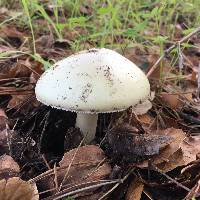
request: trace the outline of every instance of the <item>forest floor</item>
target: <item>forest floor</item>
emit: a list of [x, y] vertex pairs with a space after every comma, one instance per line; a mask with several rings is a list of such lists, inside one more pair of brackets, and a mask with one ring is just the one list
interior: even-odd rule
[[[168, 1], [138, 0], [134, 1], [126, 0], [79, 0], [47, 0], [43, 1], [35, 0], [30, 1], [0, 0], [0, 199], [36, 199], [92, 199], [161, 200], [198, 199], [200, 194], [200, 70], [200, 5], [198, 0], [172, 0]], [[84, 144], [83, 137], [79, 129], [75, 127], [76, 113], [55, 109], [44, 105], [36, 100], [34, 88], [41, 74], [57, 61], [81, 50], [102, 47], [112, 49], [127, 57], [145, 72], [150, 82], [151, 88], [151, 98], [141, 106], [117, 113], [109, 114], [99, 114], [98, 124], [95, 140], [89, 145]]]

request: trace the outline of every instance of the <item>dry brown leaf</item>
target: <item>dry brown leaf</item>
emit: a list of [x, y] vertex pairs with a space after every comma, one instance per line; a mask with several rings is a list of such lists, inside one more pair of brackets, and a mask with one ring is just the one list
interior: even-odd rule
[[[163, 67], [161, 67], [161, 64], [159, 65], [158, 66], [152, 73], [150, 76], [150, 78], [152, 78], [160, 80], [162, 75], [164, 74], [166, 77], [169, 73], [170, 75], [171, 67], [170, 63], [166, 60], [162, 60], [162, 62], [161, 62]], [[149, 71], [153, 65], [154, 65], [160, 56], [158, 55], [160, 54], [153, 54], [150, 52], [148, 57], [147, 57], [149, 64], [150, 67], [149, 67], [147, 71]], [[162, 70], [164, 71], [161, 71]]]
[[[70, 187], [80, 184], [89, 186], [91, 181], [91, 185], [93, 181], [97, 181], [103, 179], [104, 179], [109, 176], [111, 172], [111, 168], [107, 161], [105, 161], [106, 158], [104, 153], [102, 149], [101, 150], [98, 146], [92, 145], [86, 145], [88, 146], [83, 146], [72, 150], [66, 153], [65, 154], [60, 162], [60, 166], [57, 170], [57, 182], [59, 187], [62, 182], [63, 188], [63, 189], [70, 190]], [[43, 191], [51, 188], [51, 189], [55, 187], [54, 176], [52, 175], [49, 177], [45, 178], [39, 182], [41, 186]], [[90, 194], [92, 190], [94, 195], [95, 195], [95, 189], [91, 189], [90, 191], [80, 193], [81, 197]], [[63, 182], [63, 180], [65, 176], [65, 180]]]
[[0, 180], [0, 199], [5, 200], [39, 200], [39, 197], [37, 188], [35, 184], [31, 184], [22, 180], [18, 177], [12, 177], [14, 178], [10, 178], [7, 180], [4, 179]]
[[[2, 109], [0, 109], [0, 131], [4, 131], [2, 130], [6, 129], [7, 124], [8, 122], [8, 118], [4, 110]], [[1, 135], [0, 133], [0, 137], [1, 139]]]
[[157, 164], [157, 166], [162, 172], [166, 172], [165, 173], [170, 171], [180, 166], [183, 166], [185, 163], [183, 159], [183, 154], [181, 150], [182, 149], [179, 149], [169, 157], [167, 162], [165, 161], [161, 163]]
[[9, 153], [9, 149], [7, 143], [8, 145], [8, 137], [11, 132], [10, 131], [8, 124], [8, 119], [6, 114], [3, 109], [0, 109], [0, 155], [7, 153], [7, 154]]
[[186, 101], [193, 102], [192, 96], [192, 92], [184, 93], [186, 94], [181, 93], [181, 90], [179, 95], [178, 93], [175, 94], [168, 93], [166, 92], [162, 92], [160, 96], [161, 96], [162, 99], [170, 108], [175, 109], [181, 108], [185, 103], [184, 102]]
[[183, 158], [185, 165], [197, 159], [197, 154], [200, 153], [200, 137], [198, 136], [191, 136], [186, 138], [181, 142], [180, 147], [183, 153]]
[[122, 52], [120, 53], [122, 54], [127, 58], [136, 64], [137, 66], [142, 67], [148, 63], [148, 60], [146, 58], [146, 52], [143, 45], [142, 45], [138, 43], [134, 48], [127, 48]]
[[17, 78], [15, 77], [29, 77], [31, 73], [31, 70], [28, 68], [27, 68], [25, 64], [26, 64], [26, 61], [22, 60], [18, 60], [18, 62], [13, 64], [9, 71], [9, 76], [13, 78], [13, 77]]
[[146, 114], [140, 115], [138, 115], [138, 120], [139, 120], [141, 124], [149, 125], [152, 124], [152, 123], [154, 119], [155, 118], [151, 117], [147, 112]]
[[[105, 158], [104, 152], [98, 147], [94, 145], [89, 145], [81, 147], [80, 147], [77, 152], [73, 161], [73, 163], [72, 160], [77, 149], [74, 149], [66, 153], [65, 154], [63, 158], [60, 162], [60, 167], [69, 166], [71, 162], [74, 166], [71, 167], [70, 172], [70, 178], [66, 181], [78, 182], [84, 179], [84, 177], [88, 175], [87, 180], [96, 180], [104, 178], [110, 174], [111, 170], [110, 166], [106, 163], [102, 165], [95, 169], [93, 165], [96, 165], [103, 161]], [[65, 170], [60, 174], [60, 178], [63, 178]], [[77, 173], [78, 170], [81, 173]], [[89, 166], [89, 167], [86, 166], [90, 165]]]
[[134, 113], [137, 115], [142, 115], [148, 112], [148, 109], [149, 111], [152, 107], [152, 103], [148, 100], [147, 100], [143, 102], [134, 107], [133, 108]]
[[19, 166], [14, 160], [11, 156], [6, 155], [2, 155], [1, 157], [0, 155], [0, 172], [6, 170], [10, 170], [14, 172], [19, 173], [20, 169]]
[[144, 184], [137, 178], [135, 178], [130, 184], [128, 188], [128, 190], [126, 196], [126, 200], [140, 200], [141, 198], [142, 193], [144, 188]]
[[[87, 161], [88, 163], [101, 161], [101, 160], [105, 158], [104, 152], [98, 147], [94, 145], [88, 145], [79, 148], [73, 161], [73, 164], [82, 163], [83, 161]], [[64, 155], [62, 160], [60, 162], [60, 166], [68, 166], [71, 162], [74, 155], [77, 149], [72, 149]]]
[[170, 108], [175, 109], [179, 106], [180, 101], [179, 99], [179, 95], [177, 94], [171, 94], [164, 92], [162, 92], [161, 95], [162, 100], [166, 103], [167, 103], [167, 104]]
[[21, 32], [17, 30], [15, 26], [3, 26], [1, 27], [0, 28], [0, 37], [5, 38], [9, 38], [9, 41], [12, 46], [14, 46], [19, 47], [22, 43], [24, 39], [24, 33]]
[[7, 108], [16, 108], [17, 109], [19, 105], [23, 104], [23, 102], [24, 102], [32, 95], [12, 95], [12, 97], [8, 104]]
[[157, 133], [157, 134], [162, 135], [167, 135], [172, 137], [173, 139], [169, 145], [164, 149], [162, 151], [160, 154], [160, 155], [162, 158], [162, 159], [167, 161], [169, 157], [170, 156], [180, 148], [180, 143], [185, 139], [186, 135], [183, 131], [182, 129], [169, 128], [163, 131], [162, 130], [158, 132]]
[[[185, 137], [184, 135], [177, 137], [177, 142], [173, 144], [172, 142], [169, 146], [170, 147], [165, 148], [155, 160], [154, 158], [154, 164], [157, 164], [157, 167], [164, 172], [167, 172], [172, 170], [180, 166], [186, 165], [197, 159], [197, 156], [200, 152], [200, 137], [198, 136]], [[162, 159], [165, 161], [159, 163], [158, 161]], [[167, 153], [166, 155], [167, 152], [169, 155], [169, 157], [166, 157]], [[169, 153], [170, 151], [170, 155]]]
[[169, 144], [170, 144], [172, 138], [168, 135], [162, 134], [164, 135], [159, 135], [155, 133], [153, 134], [138, 134], [138, 133], [134, 131], [133, 127], [128, 124], [123, 124], [116, 127], [109, 131], [107, 135], [108, 142], [113, 154], [123, 160], [129, 161], [130, 162], [134, 162], [139, 158], [145, 159], [144, 158], [144, 156], [148, 156], [157, 155], [161, 149]]
[[27, 114], [36, 107], [39, 106], [39, 102], [38, 102], [33, 94], [32, 95], [26, 94], [28, 95], [22, 95], [18, 94], [20, 95], [12, 95], [12, 97], [7, 106], [8, 108], [17, 110], [19, 112], [22, 114], [26, 115]]
[[200, 196], [196, 194], [199, 193], [200, 193], [200, 179], [196, 184], [190, 191], [191, 192], [188, 192], [187, 196], [183, 199], [185, 200], [189, 200], [194, 199], [199, 197]]
[[1, 28], [1, 33], [2, 35], [14, 38], [16, 37], [21, 38], [25, 37], [24, 36], [24, 34], [23, 33], [18, 31], [16, 28], [17, 27], [11, 26], [4, 26], [2, 27]]
[[[157, 165], [161, 163], [163, 164], [165, 162], [170, 162], [170, 158], [171, 156], [175, 156], [177, 155], [172, 155], [177, 152], [180, 148], [180, 146], [181, 142], [185, 139], [186, 135], [181, 129], [169, 128], [168, 129], [162, 130], [156, 133], [162, 135], [167, 135], [172, 137], [172, 139], [171, 143], [160, 151], [160, 153], [152, 158], [152, 162]], [[139, 167], [146, 168], [148, 165], [148, 161], [144, 161], [144, 162], [137, 165]], [[169, 163], [168, 163], [169, 166], [173, 164]], [[166, 167], [166, 169], [167, 171], [169, 167]], [[178, 164], [177, 162], [177, 166], [181, 166]], [[173, 162], [173, 157], [172, 157], [172, 161], [171, 162]], [[177, 167], [173, 165], [173, 167], [174, 167], [176, 168]], [[163, 167], [163, 171], [164, 170], [165, 168]]]
[[0, 53], [8, 51], [16, 51], [16, 49], [15, 48], [3, 45], [0, 45]]

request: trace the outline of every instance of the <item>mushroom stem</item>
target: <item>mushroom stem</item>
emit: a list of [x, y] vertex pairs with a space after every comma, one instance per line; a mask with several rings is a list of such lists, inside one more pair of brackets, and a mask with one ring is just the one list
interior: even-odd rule
[[77, 113], [76, 123], [76, 127], [80, 128], [80, 129], [83, 134], [85, 138], [85, 140], [84, 140], [86, 144], [90, 143], [95, 137], [97, 124], [98, 116], [98, 114], [93, 114], [81, 113]]

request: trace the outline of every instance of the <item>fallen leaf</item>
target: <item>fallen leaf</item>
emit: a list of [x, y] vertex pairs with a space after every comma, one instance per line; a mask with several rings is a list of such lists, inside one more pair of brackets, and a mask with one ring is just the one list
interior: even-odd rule
[[163, 152], [160, 152], [160, 156], [162, 157], [162, 160], [166, 160], [167, 161], [169, 157], [170, 156], [177, 151], [180, 147], [180, 143], [186, 138], [186, 134], [184, 133], [182, 129], [169, 128], [167, 129], [158, 131], [157, 134], [162, 135], [166, 135], [172, 137], [172, 141], [171, 142], [166, 148], [161, 151]]
[[11, 46], [19, 47], [22, 43], [24, 39], [24, 33], [21, 32], [17, 30], [15, 26], [3, 26], [1, 27], [0, 28], [0, 37], [5, 38], [6, 38], [6, 41], [7, 39], [9, 43], [13, 45]]
[[127, 48], [122, 52], [120, 53], [122, 54], [127, 58], [133, 62], [144, 71], [149, 67], [149, 63], [146, 57], [147, 57], [146, 55], [146, 51], [143, 45], [142, 45], [138, 43], [134, 48]]
[[179, 149], [175, 152], [170, 156], [169, 156], [168, 160], [157, 164], [157, 166], [159, 169], [160, 170], [165, 173], [170, 171], [180, 166], [183, 166], [185, 164], [183, 158], [183, 154], [181, 150], [182, 149]]
[[31, 184], [22, 180], [18, 177], [15, 177], [11, 178], [7, 179], [9, 180], [4, 179], [0, 180], [0, 199], [5, 200], [39, 200], [39, 197], [37, 188], [35, 184]]
[[19, 106], [25, 102], [26, 100], [27, 102], [27, 99], [31, 96], [29, 95], [13, 95], [10, 97], [12, 97], [7, 106], [7, 107], [12, 109], [13, 108], [17, 109], [18, 107]]
[[[60, 167], [56, 167], [57, 175], [56, 182], [59, 187], [62, 182], [63, 187], [62, 187], [65, 191], [69, 191], [74, 187], [79, 186], [78, 188], [87, 186], [92, 185], [94, 181], [99, 181], [109, 176], [111, 172], [111, 168], [107, 161], [103, 150], [98, 147], [94, 145], [86, 145], [88, 146], [83, 146], [72, 150], [64, 154], [63, 158], [60, 162]], [[45, 190], [51, 189], [55, 188], [54, 174], [50, 174], [49, 177], [45, 177], [45, 178], [39, 181], [40, 186]], [[80, 196], [84, 196], [90, 194], [92, 191], [94, 195], [99, 192], [94, 190], [97, 189], [92, 189], [88, 191], [80, 193]], [[50, 195], [57, 195], [54, 190]]]
[[152, 124], [153, 120], [155, 119], [147, 113], [146, 114], [140, 115], [138, 115], [138, 120], [139, 120], [141, 124], [149, 125]]
[[183, 153], [183, 159], [185, 163], [185, 165], [191, 162], [196, 160], [197, 158], [197, 154], [200, 153], [200, 136], [191, 136], [186, 138], [181, 142], [180, 147]]
[[0, 155], [0, 171], [6, 170], [10, 170], [15, 172], [18, 173], [19, 173], [20, 169], [19, 166], [14, 160], [11, 156], [6, 155], [2, 155], [1, 157]]
[[152, 103], [148, 100], [145, 101], [139, 104], [134, 107], [133, 108], [134, 113], [137, 115], [141, 115], [147, 113], [149, 109], [150, 110], [152, 107]]
[[140, 200], [141, 198], [142, 193], [144, 188], [144, 184], [142, 183], [140, 179], [136, 178], [130, 183], [130, 184], [128, 188], [128, 190], [126, 196], [126, 200]]
[[172, 170], [180, 166], [183, 166], [188, 164], [196, 160], [197, 158], [197, 156], [200, 152], [200, 137], [198, 136], [192, 136], [184, 138], [184, 140], [180, 142], [179, 147], [179, 149], [168, 157], [168, 160], [158, 164], [157, 167], [164, 172], [167, 172]]
[[[108, 163], [105, 163], [94, 170], [95, 169], [92, 165], [96, 165], [103, 161], [106, 158], [103, 151], [98, 147], [94, 145], [88, 145], [79, 148], [76, 154], [75, 153], [77, 149], [74, 149], [66, 153], [65, 154], [63, 158], [60, 162], [60, 167], [70, 166], [71, 161], [73, 165], [77, 165], [77, 167], [72, 167], [70, 170], [70, 177], [67, 181], [70, 181], [71, 178], [72, 183], [73, 182], [78, 182], [85, 178], [88, 174], [87, 180], [98, 180], [104, 178], [110, 174], [111, 170], [111, 169]], [[89, 164], [91, 165], [89, 167], [84, 166], [84, 164]], [[64, 176], [65, 175], [61, 173], [60, 178]], [[81, 173], [77, 173], [77, 169], [79, 172]], [[73, 159], [74, 156], [74, 161]]]
[[161, 95], [162, 100], [167, 104], [170, 108], [175, 109], [179, 106], [180, 101], [179, 99], [179, 95], [177, 94], [170, 94], [166, 92], [162, 92]]
[[192, 92], [190, 92], [183, 94], [180, 92], [180, 94], [176, 93], [177, 94], [173, 94], [166, 92], [162, 92], [160, 96], [164, 103], [166, 103], [170, 108], [175, 109], [179, 109], [183, 107], [185, 103], [185, 102], [189, 101], [187, 102], [193, 102], [192, 96]]
[[[182, 153], [179, 154], [178, 150], [180, 150], [180, 145], [182, 141], [186, 138], [186, 134], [180, 129], [170, 128], [167, 129], [158, 131], [157, 134], [162, 135], [166, 135], [171, 137], [172, 139], [170, 143], [164, 148], [160, 150], [159, 154], [153, 157], [152, 157], [151, 161], [154, 162], [152, 163], [158, 166], [162, 163], [162, 167], [161, 170], [163, 170], [165, 172], [171, 169], [181, 165], [183, 164], [182, 159], [181, 159], [179, 163], [177, 163], [176, 162], [177, 155], [182, 155]], [[148, 167], [148, 162], [147, 160], [143, 162], [136, 165], [139, 167], [144, 168]]]
[[25, 64], [26, 64], [26, 61], [22, 60], [18, 60], [18, 62], [14, 63], [10, 69], [9, 72], [9, 76], [13, 78], [16, 77], [14, 78], [19, 77], [29, 77], [31, 73], [31, 70], [28, 68], [27, 68]]
[[198, 198], [200, 196], [196, 194], [199, 193], [200, 193], [200, 179], [196, 184], [190, 191], [191, 192], [188, 192], [187, 196], [183, 199], [185, 200], [189, 200], [194, 199], [194, 200]]
[[110, 131], [108, 132], [107, 136], [109, 145], [112, 150], [113, 154], [123, 160], [123, 159], [130, 162], [134, 162], [138, 159], [140, 158], [144, 159], [144, 156], [151, 156], [159, 153], [159, 150], [165, 146], [167, 146], [171, 141], [171, 136], [163, 134], [164, 135], [148, 134], [139, 134], [135, 132], [133, 128], [130, 125], [126, 124], [125, 125], [121, 125], [116, 127]]
[[33, 94], [31, 95], [27, 94], [29, 95], [22, 95], [18, 94], [20, 95], [14, 95], [10, 96], [12, 97], [7, 106], [8, 108], [17, 110], [19, 112], [22, 114], [26, 115], [27, 114], [36, 107], [40, 106], [39, 105], [39, 102], [38, 102]]
[[0, 45], [0, 53], [8, 51], [16, 51], [16, 49], [15, 48], [3, 45]]
[[[8, 123], [8, 118], [4, 110], [2, 109], [0, 109], [0, 131], [4, 131], [2, 130], [6, 129], [6, 127]], [[1, 135], [0, 137], [1, 139]]]

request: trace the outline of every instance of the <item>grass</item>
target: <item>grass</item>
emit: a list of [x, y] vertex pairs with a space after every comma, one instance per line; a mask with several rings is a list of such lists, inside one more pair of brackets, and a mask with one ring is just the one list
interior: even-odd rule
[[[88, 44], [92, 47], [105, 47], [122, 49], [128, 47], [142, 46], [145, 48], [150, 48], [157, 45], [160, 50], [160, 54], [162, 54], [166, 44], [174, 42], [177, 38], [177, 26], [183, 25], [183, 34], [187, 34], [199, 25], [200, 15], [200, 5], [198, 0], [166, 0], [162, 1], [158, 0], [105, 0], [100, 1], [96, 0], [89, 0], [85, 1], [81, 0], [55, 0], [51, 1], [27, 0], [21, 0], [18, 5], [18, 10], [24, 11], [24, 15], [13, 19], [17, 24], [30, 29], [34, 56], [41, 57], [35, 53], [37, 53], [37, 48], [35, 45], [35, 36], [52, 32], [55, 39], [61, 41], [64, 39], [68, 39], [67, 33], [73, 33], [74, 37], [70, 38], [72, 52], [84, 49]], [[9, 7], [11, 5], [6, 1], [2, 0], [1, 5]], [[37, 21], [42, 19], [46, 22], [46, 26], [40, 25]]]
[[33, 52], [35, 56], [36, 53], [35, 40], [35, 36], [34, 35], [32, 23], [29, 11], [29, 7], [28, 0], [22, 0], [22, 4], [24, 9], [24, 11], [28, 19], [28, 22], [31, 30], [33, 45]]

